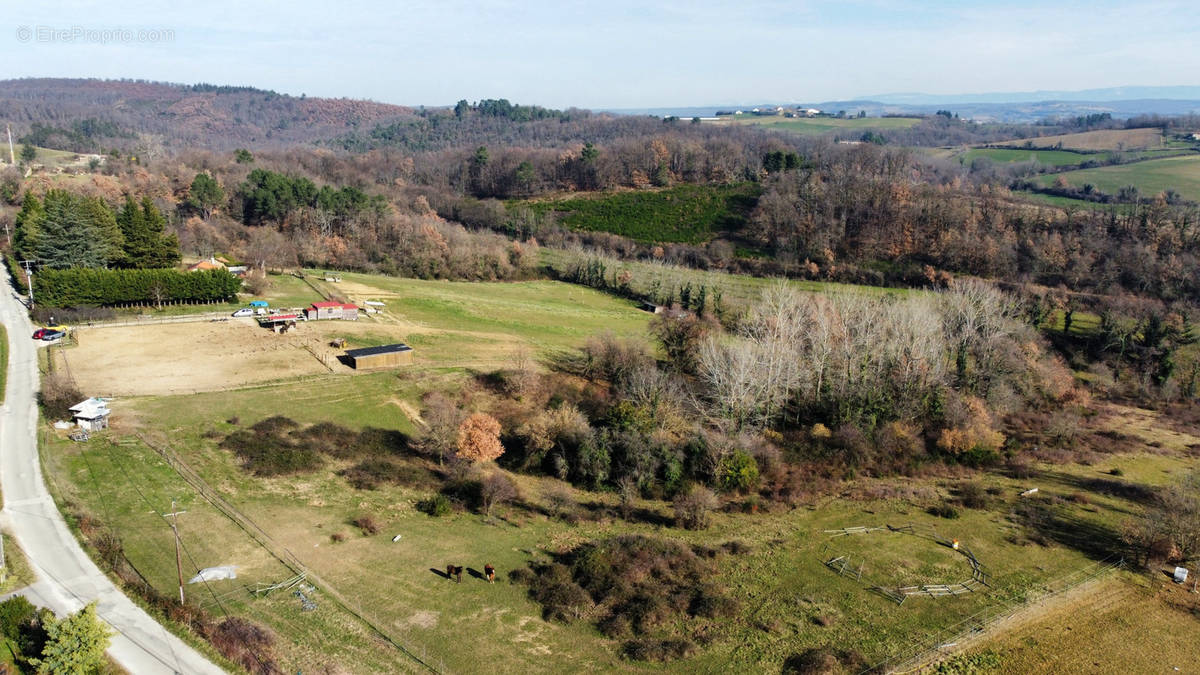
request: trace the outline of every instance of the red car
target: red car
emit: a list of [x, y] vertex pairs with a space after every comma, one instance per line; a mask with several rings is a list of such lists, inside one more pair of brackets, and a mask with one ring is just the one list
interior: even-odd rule
[[50, 330], [43, 328], [36, 330], [33, 334], [33, 339], [41, 340]]
[[34, 332], [33, 337], [35, 339], [43, 340], [47, 341], [61, 338], [65, 336], [65, 332], [59, 330], [48, 328], [43, 328]]

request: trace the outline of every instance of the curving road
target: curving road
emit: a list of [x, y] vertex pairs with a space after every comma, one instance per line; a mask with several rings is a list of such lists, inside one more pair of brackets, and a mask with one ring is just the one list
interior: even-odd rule
[[77, 610], [89, 602], [98, 600], [98, 615], [116, 630], [108, 654], [132, 674], [223, 673], [221, 669], [165, 629], [126, 596], [91, 561], [70, 532], [44, 484], [36, 442], [37, 420], [35, 393], [38, 387], [37, 343], [29, 337], [34, 329], [23, 306], [15, 294], [6, 275], [0, 270], [0, 321], [7, 327], [10, 349], [6, 402], [0, 408], [0, 483], [4, 504], [0, 518], [25, 553], [40, 581], [19, 592], [35, 603], [49, 608], [60, 616]]

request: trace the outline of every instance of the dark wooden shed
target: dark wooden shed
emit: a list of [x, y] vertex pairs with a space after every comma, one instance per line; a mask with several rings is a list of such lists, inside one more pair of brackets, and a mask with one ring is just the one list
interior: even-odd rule
[[365, 369], [388, 368], [413, 364], [413, 349], [404, 343], [346, 350], [346, 355], [355, 369]]

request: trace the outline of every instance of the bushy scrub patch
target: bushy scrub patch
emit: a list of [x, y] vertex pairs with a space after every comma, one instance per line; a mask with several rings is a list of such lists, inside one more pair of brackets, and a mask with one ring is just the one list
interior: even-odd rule
[[580, 620], [592, 621], [607, 637], [626, 640], [621, 652], [631, 659], [661, 661], [684, 657], [694, 652], [697, 646], [683, 635], [673, 634], [668, 625], [678, 631], [688, 618], [712, 618], [733, 616], [739, 606], [715, 576], [712, 563], [681, 542], [638, 535], [625, 535], [583, 544], [552, 562], [532, 564], [529, 569], [514, 572], [509, 579], [530, 586], [530, 596], [542, 606], [545, 618], [568, 623]]
[[403, 459], [409, 447], [407, 436], [395, 431], [370, 428], [357, 432], [332, 423], [324, 422], [305, 427], [287, 417], [275, 416], [263, 420], [248, 428], [235, 430], [224, 438], [219, 446], [234, 453], [241, 461], [246, 470], [258, 476], [280, 476], [312, 471], [322, 467], [327, 459], [361, 461], [339, 472], [357, 489], [374, 489], [387, 483], [428, 487], [436, 484], [436, 479], [428, 469]]

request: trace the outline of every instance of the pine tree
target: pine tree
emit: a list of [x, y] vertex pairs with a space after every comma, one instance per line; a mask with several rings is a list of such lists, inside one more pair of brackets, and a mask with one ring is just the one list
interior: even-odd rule
[[79, 206], [83, 216], [94, 230], [98, 238], [105, 265], [111, 267], [120, 266], [125, 259], [124, 244], [124, 238], [113, 212], [99, 197], [83, 197]]
[[44, 203], [45, 215], [37, 241], [36, 256], [42, 266], [59, 269], [74, 267], [105, 267], [105, 248], [101, 235], [87, 216], [81, 199], [61, 190], [49, 190], [46, 195]]
[[104, 653], [110, 643], [111, 631], [96, 617], [96, 603], [92, 602], [78, 612], [60, 620], [49, 619], [45, 627], [47, 639], [40, 658], [30, 658], [29, 662], [36, 667], [38, 673], [83, 673], [96, 672], [104, 663]]
[[175, 266], [180, 260], [179, 245], [175, 234], [165, 235], [165, 219], [148, 197], [143, 197], [140, 206], [131, 196], [127, 196], [125, 203], [117, 215], [116, 220], [124, 237], [125, 265], [137, 268], [163, 268]]
[[21, 259], [30, 259], [35, 258], [43, 220], [45, 216], [45, 211], [41, 201], [35, 195], [27, 194], [24, 199], [21, 210], [16, 216], [12, 242], [13, 251]]

